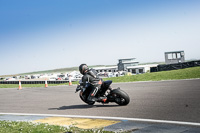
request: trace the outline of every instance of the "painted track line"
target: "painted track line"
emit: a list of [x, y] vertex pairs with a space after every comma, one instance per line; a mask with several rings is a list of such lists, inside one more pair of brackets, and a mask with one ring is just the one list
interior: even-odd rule
[[30, 116], [41, 116], [56, 117], [63, 117], [78, 118], [85, 118], [98, 119], [102, 119], [117, 120], [126, 120], [131, 121], [142, 122], [157, 123], [173, 124], [180, 125], [196, 126], [200, 126], [200, 123], [190, 122], [174, 121], [162, 120], [148, 119], [134, 118], [118, 117], [114, 117], [98, 116], [89, 116], [73, 115], [65, 115], [49, 114], [36, 114], [20, 113], [0, 113], [0, 115], [15, 115]]

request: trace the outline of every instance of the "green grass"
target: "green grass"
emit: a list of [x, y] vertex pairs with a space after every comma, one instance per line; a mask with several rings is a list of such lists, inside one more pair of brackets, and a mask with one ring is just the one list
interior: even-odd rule
[[[128, 82], [145, 81], [153, 81], [170, 80], [185, 79], [189, 79], [200, 78], [200, 67], [194, 67], [190, 68], [182, 69], [177, 70], [165, 71], [149, 73], [141, 74], [138, 75], [124, 76], [119, 77], [105, 78], [104, 81], [107, 80], [112, 80], [114, 82]], [[0, 88], [18, 88], [19, 85], [17, 84], [0, 84]], [[25, 87], [43, 87], [46, 85], [42, 84], [22, 84], [22, 88]], [[67, 85], [69, 84], [67, 83], [63, 84], [47, 84], [50, 86]], [[73, 84], [77, 84], [79, 82], [73, 82]]]
[[71, 126], [72, 127], [67, 127], [52, 125], [45, 124], [39, 123], [25, 122], [7, 121], [0, 121], [0, 133], [112, 133], [110, 132], [104, 131], [101, 129], [87, 129], [89, 130], [79, 129], [78, 128]]
[[107, 78], [103, 80], [112, 80], [114, 82], [127, 82], [144, 81], [154, 81], [169, 80], [186, 79], [200, 78], [200, 67], [193, 67], [191, 68], [181, 69], [177, 70], [165, 71], [149, 73], [141, 74], [137, 75], [125, 76], [117, 77]]

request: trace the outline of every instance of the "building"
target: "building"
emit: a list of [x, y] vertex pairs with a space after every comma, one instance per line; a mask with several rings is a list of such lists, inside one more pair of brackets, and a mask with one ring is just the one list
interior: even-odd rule
[[135, 58], [129, 58], [125, 59], [121, 59], [117, 60], [119, 61], [117, 66], [103, 67], [98, 67], [94, 68], [97, 72], [101, 74], [110, 73], [121, 72], [119, 71], [123, 72], [122, 71], [131, 73], [132, 74], [140, 74], [148, 72], [150, 72], [151, 67], [157, 67], [158, 64], [153, 64], [143, 65], [139, 65], [139, 62], [135, 60], [137, 59]]
[[148, 72], [150, 72], [150, 70], [152, 67], [156, 67], [159, 65], [157, 64], [147, 64], [149, 65], [144, 65], [130, 66], [127, 67], [127, 72], [134, 74], [140, 74]]
[[126, 71], [127, 69], [127, 67], [132, 66], [136, 66], [140, 63], [137, 61], [136, 62], [136, 58], [129, 58], [125, 59], [119, 59], [118, 62], [119, 60], [118, 66], [118, 70], [121, 71]]
[[112, 66], [110, 67], [98, 67], [94, 68], [98, 73], [107, 72], [117, 72], [118, 68], [117, 70], [117, 66]]
[[165, 63], [168, 64], [172, 64], [185, 62], [185, 56], [184, 51], [174, 51], [170, 52], [165, 52]]

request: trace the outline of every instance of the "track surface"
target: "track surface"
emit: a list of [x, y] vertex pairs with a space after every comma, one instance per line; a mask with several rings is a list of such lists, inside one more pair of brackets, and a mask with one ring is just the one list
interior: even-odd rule
[[124, 117], [131, 118], [153, 119], [162, 120], [178, 121], [191, 122], [195, 122], [200, 123], [200, 79], [196, 79], [194, 80], [165, 81], [157, 82], [148, 82], [126, 83], [122, 83], [112, 84], [112, 88], [120, 87], [129, 94], [131, 100], [128, 106], [119, 106], [115, 103], [111, 103], [104, 105], [97, 103], [93, 106], [85, 105], [81, 100], [78, 93], [74, 93], [76, 86], [61, 86], [45, 88], [44, 87], [38, 88], [23, 88], [22, 84], [22, 90], [17, 90], [17, 88], [0, 88], [0, 113], [23, 113], [46, 114], [78, 115], [95, 116]]

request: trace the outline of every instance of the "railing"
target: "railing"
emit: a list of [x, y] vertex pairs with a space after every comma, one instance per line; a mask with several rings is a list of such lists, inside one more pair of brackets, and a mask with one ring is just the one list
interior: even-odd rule
[[[45, 81], [21, 81], [21, 84], [45, 84]], [[60, 80], [58, 81], [47, 81], [48, 84], [56, 84], [67, 83], [70, 81], [66, 80]], [[19, 81], [17, 80], [15, 81], [0, 81], [0, 84], [19, 84]]]
[[163, 71], [174, 70], [186, 68], [198, 66], [200, 66], [200, 60], [195, 60], [197, 61], [192, 61], [180, 63], [170, 64], [159, 65], [156, 67], [152, 67], [150, 71], [153, 72]]

